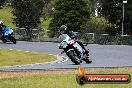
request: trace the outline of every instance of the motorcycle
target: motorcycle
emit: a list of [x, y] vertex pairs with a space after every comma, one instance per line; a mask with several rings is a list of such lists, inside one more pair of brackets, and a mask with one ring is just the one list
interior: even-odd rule
[[3, 43], [10, 42], [14, 42], [12, 43], [16, 44], [16, 40], [13, 35], [13, 30], [9, 27], [7, 27], [3, 29], [3, 31], [1, 39]]
[[91, 63], [91, 61], [89, 59], [89, 55], [87, 54], [86, 53], [84, 49], [76, 42], [78, 41], [74, 41], [76, 40], [70, 38], [67, 34], [63, 34], [59, 36], [59, 45], [58, 43], [59, 49], [63, 49], [62, 53], [64, 53], [65, 52], [67, 56], [71, 59], [71, 61], [77, 65], [78, 65], [84, 61], [87, 63]]

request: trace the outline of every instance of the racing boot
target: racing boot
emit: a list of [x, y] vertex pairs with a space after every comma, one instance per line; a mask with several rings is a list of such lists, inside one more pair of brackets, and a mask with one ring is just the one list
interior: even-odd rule
[[84, 58], [84, 61], [87, 63], [92, 63], [92, 61], [89, 57], [89, 48], [87, 51], [85, 48], [85, 52], [86, 58]]

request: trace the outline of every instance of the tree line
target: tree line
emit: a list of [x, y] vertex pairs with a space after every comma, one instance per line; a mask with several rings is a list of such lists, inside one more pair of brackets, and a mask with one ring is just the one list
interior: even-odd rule
[[[25, 28], [29, 29], [29, 35], [30, 33], [32, 28], [36, 28], [40, 26], [39, 24], [41, 23], [40, 18], [45, 14], [46, 10], [43, 9], [46, 7], [48, 7], [47, 4], [52, 2], [52, 11], [50, 11], [50, 14], [48, 14], [52, 19], [49, 26], [48, 30], [50, 30], [49, 36], [54, 37], [57, 33], [61, 25], [67, 25], [69, 29], [69, 30], [74, 31], [85, 33], [88, 32], [103, 33], [107, 33], [111, 35], [114, 35], [121, 34], [121, 23], [123, 18], [122, 15], [123, 4], [123, 0], [0, 0], [0, 6], [3, 6], [3, 3], [7, 2], [7, 1], [11, 3], [11, 7], [13, 8], [13, 12], [12, 12], [15, 18], [13, 18], [15, 23], [17, 27], [27, 27]], [[125, 11], [124, 30], [125, 34], [132, 34], [132, 1], [130, 0], [129, 0], [127, 4], [125, 4]]]

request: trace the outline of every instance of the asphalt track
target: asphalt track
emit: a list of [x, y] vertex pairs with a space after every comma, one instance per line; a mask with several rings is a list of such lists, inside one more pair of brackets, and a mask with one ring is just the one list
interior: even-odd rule
[[[81, 63], [81, 67], [82, 66], [86, 68], [96, 68], [117, 67], [127, 67], [132, 66], [132, 46], [122, 45], [99, 45], [91, 44], [85, 47], [90, 50], [90, 58], [91, 58], [93, 62], [90, 64], [86, 64], [85, 62]], [[39, 52], [44, 53], [57, 55], [61, 56], [60, 52], [62, 51], [58, 49], [58, 47], [57, 43], [45, 42], [30, 42], [18, 41], [17, 44], [13, 44], [11, 43], [3, 44], [0, 40], [0, 48], [4, 48], [18, 50], [31, 51], [35, 52]], [[62, 58], [65, 60], [58, 62], [50, 63], [46, 63], [30, 65], [17, 66], [5, 67], [0, 67], [0, 70], [8, 71], [30, 70], [46, 70], [63, 69], [74, 69], [78, 68], [79, 65], [74, 65], [70, 60], [69, 58], [67, 61], [67, 58]], [[62, 55], [65, 56], [65, 54]]]

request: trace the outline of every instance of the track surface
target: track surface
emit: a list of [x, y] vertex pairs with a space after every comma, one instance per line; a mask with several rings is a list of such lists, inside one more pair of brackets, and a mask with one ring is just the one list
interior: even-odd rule
[[[91, 57], [93, 62], [91, 64], [87, 64], [84, 62], [81, 64], [82, 66], [87, 68], [92, 67], [92, 68], [97, 67], [123, 67], [132, 66], [132, 46], [118, 45], [89, 45], [85, 47], [90, 49], [90, 57]], [[21, 50], [37, 52], [45, 53], [50, 54], [60, 55], [61, 50], [58, 49], [58, 47], [57, 43], [45, 42], [30, 42], [18, 41], [17, 44], [7, 43], [9, 44], [3, 44], [0, 40], [0, 48], [6, 48], [10, 49]], [[4, 67], [0, 67], [0, 70], [27, 70], [44, 69], [44, 70], [48, 69], [52, 70], [53, 69], [68, 69], [72, 68], [73, 69], [78, 67], [78, 65], [75, 65], [69, 60], [61, 63], [55, 63], [51, 64], [49, 63], [47, 64], [43, 63], [45, 64], [28, 65], [22, 66]], [[62, 55], [65, 56], [65, 54]]]

